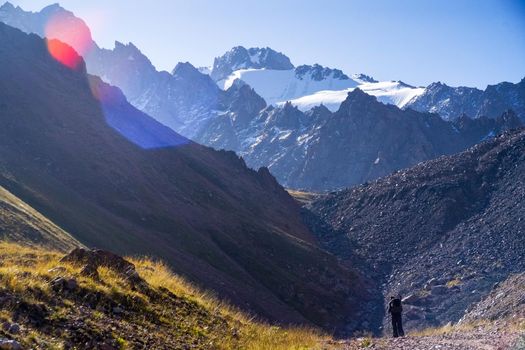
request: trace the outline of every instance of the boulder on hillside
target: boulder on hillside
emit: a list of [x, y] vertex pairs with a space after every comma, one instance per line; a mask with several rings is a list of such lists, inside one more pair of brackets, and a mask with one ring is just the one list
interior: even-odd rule
[[98, 278], [98, 267], [106, 267], [116, 272], [120, 276], [129, 282], [134, 287], [138, 287], [140, 288], [147, 287], [147, 282], [142, 279], [137, 272], [134, 264], [111, 252], [98, 249], [91, 250], [82, 248], [76, 248], [61, 259], [61, 262], [65, 262], [77, 265], [83, 265], [82, 274], [93, 277]]

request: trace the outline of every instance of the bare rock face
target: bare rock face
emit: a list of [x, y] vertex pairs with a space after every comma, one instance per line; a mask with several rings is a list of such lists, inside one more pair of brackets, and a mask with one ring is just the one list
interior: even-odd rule
[[66, 278], [58, 276], [50, 281], [50, 283], [53, 289], [57, 292], [66, 291], [70, 292], [75, 291], [78, 287], [78, 282], [73, 278]]
[[322, 191], [344, 188], [376, 179], [396, 171], [439, 156], [459, 152], [479, 142], [493, 137], [503, 131], [521, 126], [522, 122], [514, 112], [507, 111], [496, 118], [481, 117], [472, 119], [465, 115], [453, 121], [446, 121], [434, 114], [405, 110], [379, 102], [376, 98], [356, 89], [349, 94], [338, 111], [333, 113], [322, 105], [304, 113], [289, 102], [280, 107], [265, 107], [264, 101], [248, 85], [234, 84], [227, 92], [223, 109], [229, 111], [212, 120], [195, 135], [195, 140], [218, 149], [224, 148], [238, 152], [251, 168], [266, 167], [286, 187]]

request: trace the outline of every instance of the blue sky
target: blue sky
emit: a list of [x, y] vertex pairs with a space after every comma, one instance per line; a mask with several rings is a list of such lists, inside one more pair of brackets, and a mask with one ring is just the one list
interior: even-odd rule
[[[178, 61], [189, 61], [196, 66], [211, 65], [214, 58], [236, 45], [251, 46], [269, 46], [288, 55], [294, 64], [319, 64], [342, 69], [347, 73], [365, 73], [381, 80], [402, 80], [413, 85], [426, 85], [434, 81], [441, 81], [451, 85], [484, 86], [502, 81], [516, 82], [525, 76], [525, 0], [325, 0], [321, 1], [301, 0], [152, 0], [148, 1], [124, 0], [63, 0], [59, 3], [87, 21], [92, 29], [94, 38], [100, 46], [112, 48], [114, 40], [132, 42], [144, 52], [159, 69], [171, 70]], [[26, 10], [37, 10], [54, 1], [36, 0], [10, 0]]]

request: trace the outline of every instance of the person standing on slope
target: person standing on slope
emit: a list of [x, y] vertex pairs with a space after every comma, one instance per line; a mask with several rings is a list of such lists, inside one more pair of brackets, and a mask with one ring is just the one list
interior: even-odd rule
[[390, 301], [388, 311], [391, 315], [393, 334], [394, 339], [399, 336], [404, 336], [404, 333], [402, 325], [402, 305], [401, 296], [396, 297], [392, 296]]

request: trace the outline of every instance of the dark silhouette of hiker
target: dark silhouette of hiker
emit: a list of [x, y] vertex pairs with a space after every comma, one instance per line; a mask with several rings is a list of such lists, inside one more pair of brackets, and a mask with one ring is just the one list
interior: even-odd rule
[[391, 315], [393, 333], [393, 337], [404, 336], [404, 333], [402, 325], [402, 307], [401, 296], [396, 297], [392, 296], [389, 305], [388, 311]]

